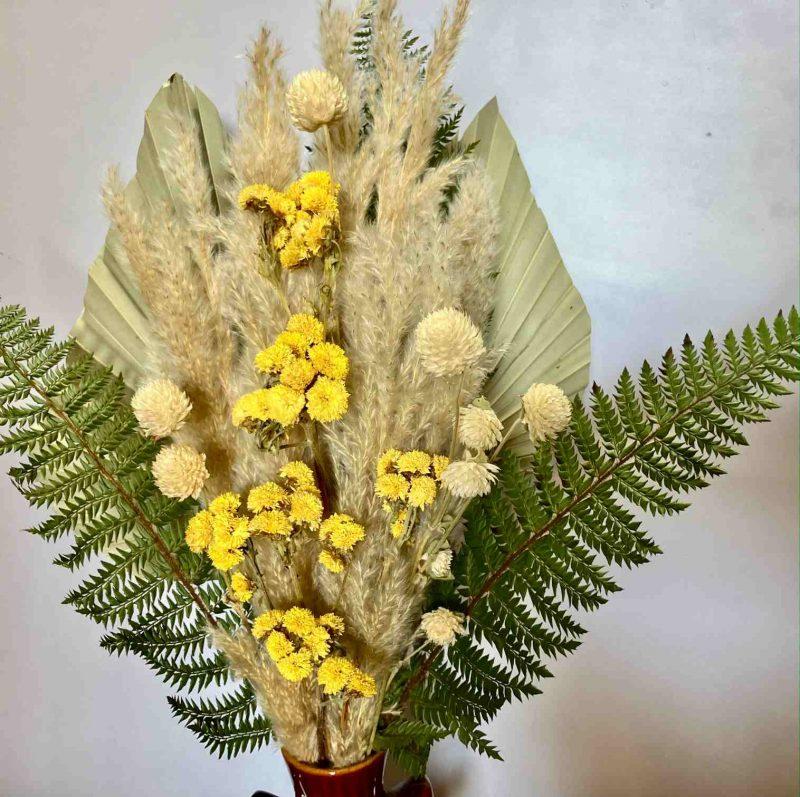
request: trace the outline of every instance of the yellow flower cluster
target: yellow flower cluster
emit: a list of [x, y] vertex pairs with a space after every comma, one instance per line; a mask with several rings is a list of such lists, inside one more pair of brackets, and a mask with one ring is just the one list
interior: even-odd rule
[[320, 665], [317, 674], [317, 679], [325, 695], [337, 694], [345, 689], [357, 695], [368, 697], [374, 696], [376, 692], [376, 684], [372, 677], [358, 668], [352, 661], [345, 657], [336, 655], [327, 657]]
[[[190, 519], [185, 534], [185, 539], [189, 548], [196, 553], [206, 552], [217, 569], [227, 571], [241, 563], [244, 557], [243, 548], [253, 534], [265, 534], [275, 539], [285, 538], [302, 528], [317, 530], [322, 519], [323, 505], [311, 468], [302, 461], [288, 462], [279, 472], [279, 481], [270, 481], [253, 488], [248, 495], [247, 508], [253, 517], [239, 513], [241, 502], [239, 496], [233, 493], [224, 493], [213, 500], [208, 507]], [[245, 577], [234, 573], [231, 586], [233, 596], [245, 594], [248, 590]], [[238, 599], [243, 603], [249, 597]]]
[[439, 481], [442, 473], [449, 463], [449, 458], [441, 455], [431, 455], [420, 450], [404, 451], [389, 449], [382, 454], [377, 463], [375, 492], [378, 496], [384, 499], [384, 508], [394, 516], [390, 531], [396, 537], [403, 535], [408, 517], [408, 508], [423, 509], [433, 502], [437, 494]]
[[233, 493], [224, 493], [213, 500], [206, 510], [199, 511], [188, 523], [185, 536], [188, 547], [196, 553], [206, 552], [217, 569], [227, 571], [241, 563], [244, 557], [243, 549], [251, 535], [248, 519], [239, 515], [240, 497]]
[[288, 681], [299, 682], [313, 674], [316, 669], [319, 682], [326, 694], [336, 694], [345, 689], [355, 694], [371, 698], [376, 692], [374, 679], [357, 668], [351, 661], [340, 655], [331, 652], [336, 637], [344, 633], [344, 624], [341, 618], [331, 612], [317, 617], [307, 608], [295, 606], [286, 610], [272, 609], [259, 615], [253, 622], [252, 633], [256, 639], [263, 640], [269, 657], [274, 661], [280, 674]]
[[269, 347], [261, 351], [255, 358], [255, 368], [269, 377], [271, 385], [244, 395], [235, 404], [232, 414], [233, 424], [254, 431], [264, 424], [276, 423], [283, 427], [290, 427], [297, 423], [304, 409], [310, 419], [323, 423], [339, 420], [347, 412], [349, 396], [344, 383], [349, 369], [349, 361], [342, 347], [324, 340], [324, 326], [315, 316], [307, 314], [295, 314], [289, 320], [286, 328]]
[[365, 528], [346, 514], [333, 514], [322, 522], [319, 531], [319, 538], [323, 546], [319, 556], [319, 562], [333, 573], [340, 573], [345, 568], [345, 555], [350, 553], [356, 544], [365, 538]]
[[308, 264], [313, 258], [323, 256], [335, 238], [339, 227], [338, 184], [333, 181], [330, 174], [324, 171], [314, 171], [306, 174], [283, 191], [279, 191], [267, 185], [256, 184], [245, 187], [239, 194], [239, 204], [242, 209], [270, 212], [277, 223], [271, 240], [283, 268], [290, 269]]
[[265, 534], [276, 539], [289, 537], [295, 532], [304, 528], [316, 530], [322, 520], [323, 507], [319, 491], [311, 468], [303, 462], [296, 461], [285, 464], [280, 470], [278, 481], [270, 481], [255, 487], [248, 493], [247, 508], [254, 515], [249, 523], [250, 534]]

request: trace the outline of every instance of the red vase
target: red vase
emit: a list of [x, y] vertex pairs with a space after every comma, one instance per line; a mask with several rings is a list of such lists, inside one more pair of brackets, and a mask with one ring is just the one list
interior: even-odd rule
[[[296, 797], [434, 797], [431, 785], [427, 778], [408, 781], [396, 788], [388, 791], [383, 786], [383, 773], [386, 753], [380, 752], [355, 765], [336, 769], [319, 768], [300, 761], [283, 751], [284, 756], [293, 782]], [[256, 792], [252, 797], [277, 797], [267, 792]]]

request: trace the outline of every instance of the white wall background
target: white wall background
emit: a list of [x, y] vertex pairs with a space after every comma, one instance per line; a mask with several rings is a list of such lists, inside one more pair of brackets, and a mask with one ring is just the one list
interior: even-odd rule
[[[453, 79], [471, 114], [496, 93], [560, 247], [594, 319], [594, 378], [609, 385], [623, 366], [656, 357], [686, 332], [724, 331], [793, 303], [798, 293], [798, 121], [797, 4], [790, 0], [479, 0]], [[451, 742], [436, 747], [430, 769], [440, 797], [588, 797], [667, 796], [786, 797], [796, 794], [798, 709], [797, 399], [790, 398], [769, 425], [751, 432], [751, 447], [682, 519], [649, 524], [666, 554], [644, 570], [620, 575], [626, 591], [584, 622], [591, 631], [575, 657], [558, 662], [541, 698], [504, 710], [491, 730], [506, 754], [504, 765], [482, 760]], [[289, 72], [316, 65], [313, 0], [216, 2], [1, 0], [0, 292], [66, 332], [79, 311], [87, 266], [98, 250], [105, 230], [97, 189], [106, 164], [117, 161], [131, 175], [145, 108], [162, 82], [175, 70], [204, 89], [230, 120], [244, 65], [238, 56], [263, 19], [287, 42]], [[257, 786], [289, 795], [287, 776], [274, 750], [227, 762], [212, 758], [169, 716], [164, 688], [137, 659], [112, 660], [96, 646], [101, 631], [59, 603], [72, 579], [48, 563], [55, 550], [19, 531], [34, 518], [5, 479], [0, 486], [2, 542], [0, 546], [0, 750], [0, 792], [6, 795], [248, 797]], [[407, 21], [423, 31], [432, 30], [438, 2], [406, 0]]]

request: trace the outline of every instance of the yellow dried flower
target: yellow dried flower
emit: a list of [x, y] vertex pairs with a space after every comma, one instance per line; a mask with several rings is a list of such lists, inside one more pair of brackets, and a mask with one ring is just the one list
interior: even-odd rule
[[230, 529], [230, 544], [234, 547], [238, 548], [243, 546], [251, 536], [249, 528], [249, 521], [243, 517], [238, 517], [233, 519], [232, 525]]
[[259, 211], [259, 212], [270, 211], [276, 215], [291, 220], [296, 210], [296, 205], [285, 193], [281, 192], [266, 184], [252, 184], [243, 188], [238, 195], [238, 203], [241, 209]]
[[427, 474], [432, 464], [431, 456], [423, 451], [413, 450], [414, 451], [404, 452], [398, 457], [396, 466], [398, 471], [402, 473], [408, 473]]
[[412, 506], [418, 508], [423, 508], [433, 502], [436, 496], [437, 490], [435, 480], [428, 476], [417, 476], [411, 479], [410, 489], [408, 495], [408, 503]]
[[284, 226], [279, 228], [277, 232], [273, 235], [272, 242], [273, 247], [277, 250], [279, 250], [286, 245], [290, 238], [290, 230]]
[[442, 455], [434, 455], [432, 464], [435, 477], [437, 480], [441, 479], [442, 474], [450, 463], [449, 457]]
[[364, 539], [365, 535], [364, 527], [353, 520], [349, 515], [337, 513], [325, 519], [321, 525], [319, 535], [321, 540], [329, 542], [332, 547], [341, 552], [349, 552], [360, 541]]
[[315, 492], [303, 491], [297, 491], [291, 497], [290, 502], [289, 517], [292, 522], [298, 524], [307, 524], [313, 528], [320, 522], [323, 512], [323, 508], [322, 503], [319, 497]]
[[341, 419], [347, 411], [349, 395], [342, 381], [334, 380], [321, 375], [306, 393], [306, 407], [309, 417], [317, 421], [324, 423], [335, 421]]
[[325, 376], [335, 380], [345, 380], [349, 370], [349, 361], [343, 349], [337, 345], [329, 342], [323, 342], [312, 347], [309, 351], [310, 360], [317, 371]]
[[279, 373], [291, 363], [295, 358], [295, 354], [293, 349], [285, 343], [276, 343], [259, 352], [254, 361], [255, 368], [259, 371], [266, 374]]
[[266, 401], [268, 393], [266, 389], [260, 389], [246, 394], [242, 396], [236, 401], [232, 410], [232, 422], [234, 426], [239, 427], [251, 420], [260, 421], [266, 421], [268, 418]]
[[284, 615], [282, 621], [283, 627], [288, 631], [301, 637], [303, 637], [311, 632], [317, 625], [316, 620], [312, 612], [305, 607], [296, 606], [287, 610]]
[[292, 461], [283, 466], [279, 472], [280, 476], [291, 481], [297, 489], [312, 491], [318, 491], [313, 471], [307, 464], [301, 461]]
[[336, 575], [344, 571], [344, 562], [341, 558], [330, 552], [324, 549], [320, 552], [318, 561], [328, 570]]
[[241, 209], [246, 210], [266, 210], [268, 207], [268, 198], [273, 190], [270, 186], [263, 184], [253, 184], [245, 187], [241, 190], [238, 196], [238, 203]]
[[288, 224], [292, 224], [297, 214], [296, 203], [284, 193], [273, 189], [267, 196], [268, 205], [270, 210], [277, 216], [282, 217]]
[[283, 268], [290, 269], [304, 264], [311, 254], [308, 248], [299, 240], [292, 237], [280, 251], [279, 260]]
[[280, 511], [276, 510], [269, 510], [258, 513], [250, 522], [249, 525], [250, 532], [254, 534], [261, 533], [278, 537], [285, 537], [291, 535], [293, 530], [292, 525], [287, 515]]
[[276, 509], [282, 506], [284, 502], [288, 500], [288, 493], [279, 485], [275, 482], [270, 481], [257, 486], [250, 491], [247, 503], [248, 509], [252, 512], [259, 512], [266, 509]]
[[321, 216], [315, 216], [309, 224], [304, 236], [304, 242], [310, 253], [315, 256], [319, 255], [328, 239], [331, 228], [331, 222], [328, 218]]
[[241, 572], [236, 572], [231, 576], [230, 591], [234, 600], [240, 603], [248, 602], [253, 597], [253, 588], [251, 583], [247, 577]]
[[318, 619], [319, 624], [327, 628], [335, 634], [340, 634], [344, 633], [345, 627], [344, 620], [334, 613], [327, 613], [320, 616]]
[[322, 659], [330, 653], [330, 636], [327, 630], [323, 627], [318, 625], [307, 634], [303, 636], [303, 644], [311, 653], [312, 657], [316, 660]]
[[382, 476], [389, 472], [392, 469], [396, 468], [397, 462], [402, 454], [402, 452], [396, 449], [389, 449], [383, 453], [378, 460], [376, 469], [378, 477]]
[[239, 509], [241, 502], [240, 496], [232, 492], [227, 492], [219, 495], [209, 505], [208, 509], [213, 515], [222, 514], [233, 514]]
[[208, 540], [206, 551], [214, 566], [219, 570], [228, 571], [242, 562], [244, 555], [241, 549], [250, 537], [247, 519], [236, 514], [240, 504], [239, 496], [231, 491], [220, 495], [211, 502], [208, 508], [193, 518], [187, 529], [187, 540], [197, 547], [204, 540]]
[[293, 201], [298, 206], [304, 187], [304, 179], [306, 175], [303, 176], [288, 186], [284, 191], [285, 195]]
[[377, 691], [376, 683], [373, 677], [359, 669], [354, 667], [354, 671], [348, 681], [347, 686], [348, 689], [365, 697], [373, 697]]
[[298, 652], [292, 653], [278, 661], [276, 666], [282, 676], [287, 680], [291, 682], [300, 682], [313, 673], [313, 665], [310, 651], [305, 648], [301, 648]]
[[310, 343], [309, 338], [301, 332], [284, 330], [276, 338], [276, 344], [282, 344], [288, 346], [296, 356], [301, 357], [305, 355]]
[[324, 327], [321, 321], [312, 315], [300, 313], [292, 315], [286, 325], [286, 331], [294, 333], [301, 333], [309, 343], [321, 344], [324, 339]]
[[253, 622], [252, 631], [252, 635], [257, 639], [261, 639], [270, 631], [274, 630], [280, 624], [284, 614], [284, 610], [274, 609], [270, 609], [257, 616]]
[[218, 549], [225, 548], [241, 548], [249, 538], [250, 534], [247, 519], [236, 516], [220, 515], [213, 518], [213, 536], [211, 545], [215, 545]]
[[402, 500], [406, 498], [409, 492], [410, 484], [404, 477], [399, 474], [393, 473], [386, 473], [378, 478], [376, 482], [375, 491], [378, 496], [390, 500]]
[[192, 517], [188, 522], [185, 534], [185, 540], [190, 550], [196, 553], [201, 553], [205, 551], [211, 542], [213, 531], [213, 521], [211, 513], [207, 510], [202, 510]]
[[300, 392], [304, 391], [313, 380], [317, 373], [315, 366], [307, 359], [296, 358], [284, 368], [280, 375], [280, 382], [285, 385], [295, 390]]
[[356, 668], [349, 659], [342, 656], [337, 655], [335, 656], [330, 656], [323, 661], [318, 668], [317, 677], [318, 682], [322, 688], [324, 694], [330, 695], [339, 693], [347, 686], [354, 674]]
[[236, 516], [232, 513], [226, 512], [212, 513], [212, 524], [214, 536], [214, 541], [231, 545], [231, 528], [233, 521]]
[[247, 187], [240, 192], [239, 201], [242, 208], [265, 212], [271, 212], [278, 224], [272, 236], [272, 245], [282, 266], [287, 269], [304, 266], [314, 257], [322, 255], [323, 249], [333, 241], [339, 221], [338, 195], [339, 187], [326, 172], [311, 172], [298, 180], [282, 192], [267, 185], [259, 184]]
[[302, 392], [293, 389], [283, 384], [279, 384], [265, 390], [265, 410], [267, 419], [275, 421], [285, 427], [290, 427], [296, 423], [305, 404], [305, 398]]
[[348, 103], [346, 92], [339, 78], [331, 71], [314, 69], [302, 72], [293, 79], [287, 91], [286, 100], [290, 115], [295, 126], [306, 132], [314, 132], [324, 125], [330, 125], [340, 120], [347, 111]]
[[392, 522], [390, 528], [390, 532], [394, 538], [400, 537], [405, 531], [406, 522], [408, 515], [408, 509], [401, 509]]
[[334, 192], [338, 191], [338, 187], [334, 182], [330, 173], [323, 170], [316, 170], [305, 173], [297, 182], [296, 185], [300, 192], [312, 187], [317, 187], [329, 192]]
[[304, 237], [312, 218], [312, 214], [304, 210], [298, 209], [296, 213], [290, 229], [291, 237], [299, 241], [302, 241]]
[[225, 572], [240, 564], [243, 560], [244, 556], [243, 552], [237, 548], [233, 548], [213, 540], [207, 551], [212, 563], [216, 569]]
[[266, 639], [266, 649], [268, 654], [273, 661], [277, 661], [294, 652], [295, 648], [290, 639], [283, 633], [277, 630], [273, 630]]
[[338, 202], [336, 197], [327, 187], [310, 185], [303, 190], [300, 197], [300, 207], [304, 210], [315, 214], [319, 214], [318, 218], [325, 220], [335, 218], [338, 213]]

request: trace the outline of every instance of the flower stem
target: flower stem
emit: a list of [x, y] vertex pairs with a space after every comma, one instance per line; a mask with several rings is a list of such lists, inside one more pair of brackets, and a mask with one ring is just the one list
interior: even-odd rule
[[521, 418], [517, 417], [492, 453], [489, 459], [490, 462], [494, 460], [511, 437], [513, 433], [520, 424], [521, 422]]
[[461, 395], [465, 379], [466, 369], [459, 376], [455, 398], [455, 415], [451, 443], [448, 457], [452, 460], [454, 458], [458, 441], [458, 437], [460, 421], [460, 403]]

